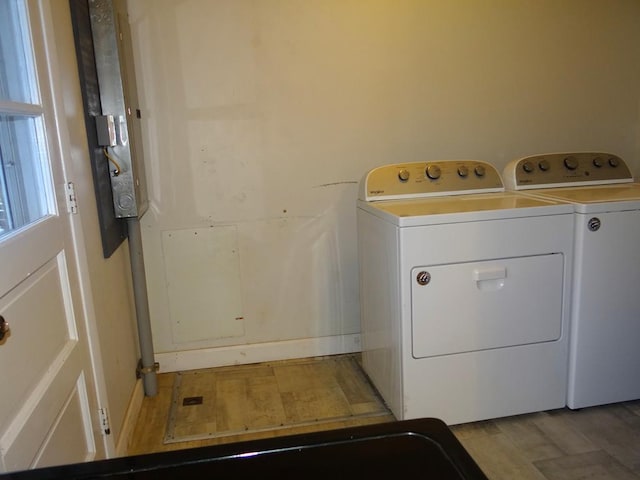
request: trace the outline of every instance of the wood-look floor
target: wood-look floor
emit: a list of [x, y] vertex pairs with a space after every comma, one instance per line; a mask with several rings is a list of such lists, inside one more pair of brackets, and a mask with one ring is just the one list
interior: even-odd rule
[[[452, 431], [491, 480], [582, 480], [640, 480], [640, 400], [574, 411], [563, 409], [453, 426]], [[185, 442], [163, 443], [169, 412], [171, 407], [173, 385], [176, 373], [158, 375], [159, 393], [154, 397], [145, 397], [129, 448], [129, 454], [133, 455], [277, 436], [372, 423], [394, 421], [392, 415], [358, 418], [350, 420], [267, 431]]]
[[324, 423], [378, 416], [389, 416], [390, 412], [358, 364], [358, 355], [337, 355], [328, 357], [271, 362], [233, 367], [212, 368], [175, 374], [173, 398], [165, 441], [169, 443], [197, 440], [306, 426], [320, 429]]
[[[216, 402], [225, 406], [217, 417], [218, 429], [224, 434], [212, 438], [180, 442], [172, 441], [165, 443], [165, 435], [173, 401], [174, 384], [177, 373], [158, 374], [158, 395], [144, 398], [128, 450], [129, 455], [158, 452], [286, 435], [341, 428], [396, 420], [391, 414], [384, 415], [363, 397], [367, 394], [360, 388], [349, 392], [349, 384], [354, 385], [355, 378], [364, 375], [355, 362], [340, 362], [327, 368], [326, 363], [294, 360], [262, 364], [215, 368], [202, 370], [201, 378], [209, 382], [212, 375], [216, 375], [234, 388], [221, 388], [216, 395], [228, 395], [228, 398], [218, 398]], [[249, 384], [265, 385], [265, 380], [271, 382], [277, 378], [284, 405], [276, 405], [272, 395], [265, 396], [261, 393], [262, 401], [281, 408], [266, 408], [267, 414], [275, 416], [282, 409], [293, 413], [295, 426], [235, 435], [227, 433], [234, 426], [256, 424], [255, 414], [237, 394], [237, 383], [243, 384], [250, 388]], [[346, 401], [346, 410], [354, 413], [353, 417], [334, 421], [303, 421], [314, 417], [312, 409], [317, 408], [317, 416], [321, 418], [344, 416]], [[188, 437], [198, 422], [192, 415], [175, 430], [181, 430]], [[202, 409], [202, 423], [212, 422], [210, 415]], [[319, 389], [322, 382], [326, 383], [324, 396], [312, 391]], [[188, 395], [196, 395], [191, 376]], [[265, 369], [275, 370], [275, 375], [265, 374]], [[342, 370], [335, 375], [331, 373], [336, 367]], [[377, 410], [374, 415], [368, 416], [366, 411]], [[334, 363], [331, 356], [325, 361]], [[313, 395], [300, 394], [305, 390]], [[321, 398], [322, 402], [313, 401]], [[192, 411], [197, 415], [198, 409]]]

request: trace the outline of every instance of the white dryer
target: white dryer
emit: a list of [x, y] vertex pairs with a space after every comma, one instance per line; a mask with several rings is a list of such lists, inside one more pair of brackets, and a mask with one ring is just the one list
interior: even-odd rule
[[570, 339], [570, 352], [567, 405], [573, 409], [640, 398], [640, 184], [634, 182], [633, 176], [624, 161], [616, 155], [598, 152], [578, 152], [535, 155], [512, 161], [504, 168], [504, 180], [507, 188], [543, 198], [571, 202], [575, 211], [575, 236], [574, 279]]
[[398, 420], [433, 416], [452, 424], [565, 407], [568, 345], [568, 331], [573, 245], [572, 206], [563, 202], [533, 198], [505, 191], [500, 175], [492, 165], [478, 161], [447, 161], [390, 164], [369, 171], [361, 181], [357, 208], [361, 306], [362, 357], [364, 369]]

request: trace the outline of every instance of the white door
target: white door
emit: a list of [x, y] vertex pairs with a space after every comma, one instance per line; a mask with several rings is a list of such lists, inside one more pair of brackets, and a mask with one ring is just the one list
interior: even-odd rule
[[89, 460], [104, 456], [104, 447], [95, 431], [96, 398], [74, 239], [74, 229], [66, 200], [65, 188], [67, 181], [64, 165], [64, 126], [56, 121], [56, 106], [61, 100], [55, 87], [55, 58], [49, 2], [42, 0], [0, 0], [0, 313], [11, 329], [0, 342], [0, 406], [0, 472]]

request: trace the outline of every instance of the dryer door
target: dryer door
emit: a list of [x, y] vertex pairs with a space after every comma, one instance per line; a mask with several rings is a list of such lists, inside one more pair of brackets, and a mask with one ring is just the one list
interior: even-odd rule
[[411, 270], [413, 358], [419, 358], [499, 348], [559, 340], [562, 333], [563, 255], [558, 253], [487, 261], [416, 267]]

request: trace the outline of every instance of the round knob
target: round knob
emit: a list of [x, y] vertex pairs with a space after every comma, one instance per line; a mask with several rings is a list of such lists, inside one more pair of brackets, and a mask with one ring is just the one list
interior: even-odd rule
[[9, 325], [6, 321], [3, 316], [0, 315], [0, 341], [2, 341], [9, 332], [10, 330]]
[[481, 177], [485, 175], [485, 167], [481, 165], [477, 165], [474, 169], [476, 176]]
[[465, 176], [466, 178], [469, 172], [467, 167], [465, 166], [460, 166], [457, 171], [459, 176], [464, 178]]
[[587, 223], [587, 226], [590, 231], [594, 232], [599, 230], [601, 226], [601, 221], [598, 217], [594, 217], [590, 219], [589, 219]]
[[538, 165], [539, 169], [542, 171], [548, 171], [550, 167], [550, 165], [548, 161], [546, 160], [541, 160]]
[[618, 159], [614, 157], [610, 157], [608, 160], [609, 165], [614, 168], [619, 166], [619, 161]]
[[531, 173], [534, 171], [534, 167], [533, 163], [529, 161], [525, 161], [522, 166], [523, 170], [527, 173]]
[[403, 182], [405, 182], [409, 180], [410, 174], [408, 170], [404, 169], [403, 169], [399, 171], [398, 176], [399, 180]]
[[426, 173], [427, 177], [434, 180], [439, 178], [441, 174], [441, 170], [439, 166], [435, 165], [429, 165], [426, 170]]
[[417, 274], [416, 279], [418, 284], [423, 286], [429, 284], [431, 280], [431, 276], [429, 272], [427, 271], [422, 271]]
[[564, 160], [564, 164], [567, 169], [571, 170], [575, 170], [578, 166], [578, 162], [576, 158], [571, 156], [570, 157], [566, 157]]

